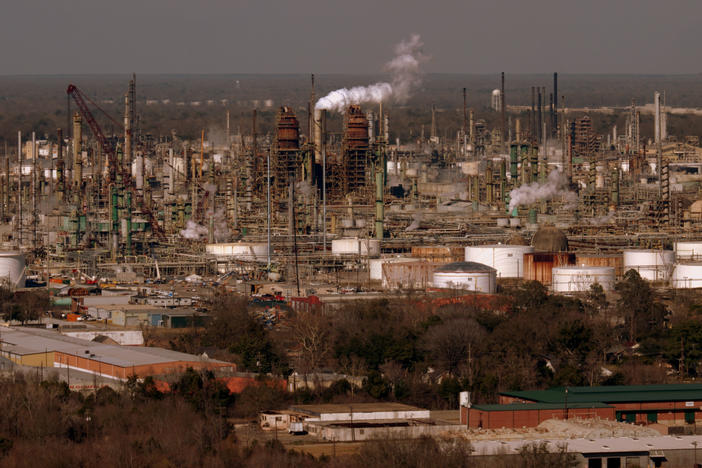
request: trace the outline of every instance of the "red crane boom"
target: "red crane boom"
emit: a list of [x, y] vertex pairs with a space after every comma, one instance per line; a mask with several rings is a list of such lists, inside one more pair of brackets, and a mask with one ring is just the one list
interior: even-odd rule
[[[101, 128], [90, 111], [85, 100], [89, 101], [98, 108], [100, 108], [78, 88], [74, 84], [69, 84], [66, 93], [72, 97], [78, 107], [81, 114], [86, 121], [92, 132], [100, 144], [103, 152], [108, 157], [109, 165], [109, 176], [110, 182], [116, 181], [117, 165], [115, 150], [105, 136]], [[113, 122], [120, 126], [120, 124], [103, 111]]]

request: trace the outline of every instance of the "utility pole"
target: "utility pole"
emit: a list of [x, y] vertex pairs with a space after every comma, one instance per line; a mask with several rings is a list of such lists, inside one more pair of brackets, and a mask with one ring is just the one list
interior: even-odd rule
[[18, 189], [17, 193], [18, 207], [18, 248], [21, 248], [22, 242], [22, 175], [22, 140], [21, 131], [18, 131]]
[[327, 223], [326, 214], [326, 111], [322, 110], [321, 118], [320, 120], [322, 140], [319, 144], [321, 148], [322, 156], [322, 191], [323, 213], [323, 253], [326, 254], [327, 247], [326, 236]]

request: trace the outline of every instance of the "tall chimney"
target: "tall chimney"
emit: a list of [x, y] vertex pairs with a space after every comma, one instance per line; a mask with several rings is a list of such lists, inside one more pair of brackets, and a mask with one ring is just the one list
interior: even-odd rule
[[[133, 81], [130, 80], [128, 93], [125, 96], [124, 126], [124, 159], [130, 168], [133, 159], [132, 144], [132, 121], [131, 100]], [[120, 172], [125, 168], [119, 168]], [[139, 179], [137, 176], [137, 183], [139, 183]], [[137, 187], [141, 189], [143, 187]]]
[[63, 154], [63, 136], [62, 129], [58, 127], [57, 132], [58, 145], [57, 152], [57, 161], [56, 165], [57, 173], [58, 193], [58, 197], [59, 201], [64, 201], [65, 187], [65, 176], [64, 172], [65, 164]]
[[467, 133], [467, 91], [465, 87], [463, 89], [463, 134], [466, 135]]
[[505, 142], [506, 140], [506, 110], [505, 87], [505, 76], [504, 72], [501, 72], [501, 92], [500, 96], [501, 112], [501, 121], [502, 141]]
[[553, 136], [557, 135], [558, 129], [558, 73], [554, 71], [553, 78], [553, 107], [554, 109], [552, 126]]
[[82, 178], [82, 119], [79, 113], [75, 112], [73, 118], [73, 163], [72, 167], [73, 177], [73, 185], [75, 191], [79, 191], [81, 186]]
[[18, 216], [18, 247], [21, 247], [22, 243], [23, 218], [22, 205], [22, 167], [23, 163], [22, 154], [22, 136], [21, 131], [18, 131], [18, 146], [17, 150], [18, 162], [18, 189], [17, 194]]

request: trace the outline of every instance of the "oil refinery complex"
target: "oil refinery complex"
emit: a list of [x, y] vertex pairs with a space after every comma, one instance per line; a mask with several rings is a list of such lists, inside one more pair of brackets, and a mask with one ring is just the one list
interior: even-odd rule
[[[393, 137], [392, 126], [382, 104], [343, 95], [334, 101], [336, 91], [316, 102], [313, 88], [306, 112], [280, 105], [273, 133], [258, 132], [256, 110], [252, 109], [250, 131], [230, 132], [228, 111], [225, 144], [215, 144], [204, 131], [195, 142], [173, 136], [154, 138], [139, 131], [135, 76], [125, 87], [123, 119], [109, 116], [76, 85], [66, 85], [72, 108], [70, 126], [46, 140], [18, 133], [16, 148], [7, 147], [1, 166], [0, 215], [7, 222], [2, 232], [1, 274], [12, 288], [23, 288], [27, 277], [35, 283], [96, 282], [111, 284], [167, 281], [188, 276], [235, 287], [239, 292], [276, 291], [289, 298], [350, 288], [363, 291], [449, 288], [492, 293], [500, 282], [515, 279], [538, 280], [558, 293], [578, 293], [598, 282], [607, 291], [630, 268], [662, 288], [696, 288], [702, 285], [701, 181], [702, 149], [696, 136], [680, 141], [668, 137], [666, 111], [661, 92], [653, 95], [654, 135], [640, 134], [640, 115], [649, 106], [620, 109], [626, 116], [627, 127], [596, 135], [590, 117], [559, 105], [557, 73], [553, 77], [553, 89], [532, 87], [532, 106], [507, 106], [502, 74], [501, 87], [490, 94], [490, 104], [501, 119], [491, 128], [464, 102], [462, 127], [452, 138], [441, 138], [432, 109], [431, 134], [404, 143]], [[328, 128], [327, 117], [331, 111], [343, 114], [342, 128]], [[109, 134], [98, 121], [107, 121], [114, 130]]]

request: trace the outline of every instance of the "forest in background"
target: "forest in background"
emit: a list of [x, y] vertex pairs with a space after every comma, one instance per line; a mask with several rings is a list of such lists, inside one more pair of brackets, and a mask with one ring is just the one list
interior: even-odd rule
[[[231, 133], [251, 134], [252, 109], [258, 108], [258, 133], [264, 135], [272, 131], [278, 106], [287, 105], [295, 109], [302, 131], [306, 133], [307, 109], [311, 88], [309, 75], [137, 75], [137, 110], [141, 132], [157, 138], [175, 134], [186, 140], [198, 140], [202, 129], [206, 130], [208, 138], [220, 143], [224, 141], [226, 110], [230, 111]], [[66, 89], [69, 83], [75, 84], [119, 122], [124, 114], [124, 99], [130, 75], [124, 75], [92, 75], [0, 76], [0, 139], [7, 141], [11, 150], [16, 146], [17, 130], [28, 136], [34, 130], [39, 137], [55, 138], [57, 128], [66, 129], [68, 120]], [[437, 107], [437, 126], [441, 136], [453, 138], [462, 125], [463, 87], [467, 88], [469, 106], [475, 109], [477, 119], [484, 119], [489, 126], [499, 125], [501, 115], [489, 108], [491, 91], [499, 86], [499, 75], [472, 75], [428, 74], [408, 102], [401, 104], [386, 104], [384, 108], [390, 119], [391, 142], [398, 138], [404, 142], [419, 136], [424, 125], [425, 137], [429, 137], [432, 105]], [[677, 107], [702, 107], [702, 81], [699, 75], [559, 75], [559, 95], [565, 96], [567, 107], [629, 106], [633, 98], [640, 105], [652, 102], [654, 90], [665, 91], [667, 105]], [[544, 86], [548, 95], [552, 87], [552, 75], [506, 75], [507, 105], [531, 105], [531, 86]], [[338, 88], [371, 83], [388, 78], [381, 75], [316, 75], [316, 98]], [[680, 138], [689, 135], [702, 136], [702, 116], [670, 116], [669, 133]], [[612, 116], [592, 113], [596, 132], [607, 133], [615, 122], [623, 130], [625, 115]], [[118, 129], [98, 112], [93, 111], [107, 134], [120, 133]], [[341, 131], [342, 118], [336, 114], [330, 116], [328, 128], [332, 133]], [[641, 131], [643, 136], [652, 136], [652, 118], [643, 115]], [[190, 105], [199, 100], [200, 106]], [[365, 106], [368, 111], [376, 106]]]

